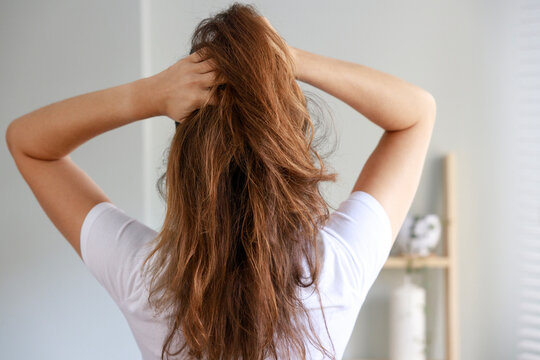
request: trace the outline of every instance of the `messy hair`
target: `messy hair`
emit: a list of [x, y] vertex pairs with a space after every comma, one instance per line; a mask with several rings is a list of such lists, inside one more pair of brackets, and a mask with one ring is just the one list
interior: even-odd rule
[[[184, 359], [305, 359], [307, 355], [306, 339], [330, 359], [335, 357], [323, 345], [311, 322], [302, 294], [311, 289], [317, 295], [326, 328], [318, 282], [322, 262], [319, 230], [329, 217], [328, 205], [318, 188], [321, 182], [336, 181], [336, 174], [328, 172], [313, 140], [316, 128], [308, 109], [308, 99], [296, 82], [292, 57], [283, 39], [268, 27], [252, 5], [234, 3], [229, 8], [201, 21], [193, 32], [190, 54], [204, 48], [205, 56], [215, 61], [221, 85], [212, 88], [218, 102], [198, 108], [177, 126], [169, 148], [166, 171], [159, 180], [159, 188], [167, 207], [163, 226], [143, 264], [151, 264], [147, 273], [152, 276], [148, 301], [157, 309], [170, 309], [170, 331], [163, 345], [162, 358], [183, 353]], [[172, 347], [174, 338], [181, 340], [176, 351]]]

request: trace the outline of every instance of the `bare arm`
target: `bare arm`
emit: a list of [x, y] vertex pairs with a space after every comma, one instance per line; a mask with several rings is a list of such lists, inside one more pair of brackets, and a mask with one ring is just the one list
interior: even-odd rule
[[394, 76], [363, 65], [312, 53], [293, 47], [297, 64], [296, 79], [310, 84], [336, 97], [349, 105], [383, 129], [392, 131], [405, 129], [428, 117], [434, 118], [434, 99], [427, 91]]
[[378, 144], [364, 165], [352, 191], [365, 191], [377, 199], [386, 210], [392, 226], [392, 237], [394, 241], [414, 198], [420, 180], [436, 114], [436, 104], [432, 95], [423, 89], [389, 74], [358, 64], [315, 54], [291, 47], [292, 54], [295, 59], [296, 79], [308, 83], [342, 100], [376, 124], [385, 130]]
[[92, 207], [101, 202], [111, 202], [100, 187], [80, 168], [71, 159], [69, 155], [74, 149], [90, 139], [107, 131], [153, 116], [165, 115], [177, 121], [181, 121], [188, 114], [206, 102], [213, 103], [216, 99], [210, 99], [208, 87], [212, 85], [215, 79], [211, 60], [202, 61], [198, 53], [194, 53], [155, 75], [113, 87], [73, 97], [47, 105], [13, 120], [6, 131], [6, 142], [18, 169], [48, 217], [74, 248], [78, 255], [82, 255], [80, 247], [80, 232], [84, 219]]

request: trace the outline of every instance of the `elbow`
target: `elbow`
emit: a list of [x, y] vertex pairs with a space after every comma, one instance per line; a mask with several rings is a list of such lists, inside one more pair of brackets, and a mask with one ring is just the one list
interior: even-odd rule
[[8, 126], [5, 133], [5, 140], [7, 147], [11, 154], [12, 152], [13, 154], [14, 135], [14, 131], [13, 122], [11, 122]]
[[5, 132], [5, 141], [8, 149], [11, 155], [15, 158], [16, 154], [23, 152], [20, 149], [20, 127], [16, 120], [13, 120], [8, 126]]
[[424, 112], [426, 121], [429, 121], [434, 122], [436, 118], [436, 114], [437, 108], [436, 101], [433, 95], [427, 91], [423, 91], [423, 97], [425, 105], [425, 110]]

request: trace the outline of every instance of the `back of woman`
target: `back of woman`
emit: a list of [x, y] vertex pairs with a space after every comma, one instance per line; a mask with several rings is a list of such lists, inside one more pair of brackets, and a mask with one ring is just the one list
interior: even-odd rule
[[[291, 340], [284, 340], [285, 348], [277, 348], [277, 355], [271, 354], [261, 345], [251, 350], [256, 352], [252, 358], [279, 359], [341, 359], [354, 327], [357, 316], [368, 292], [385, 262], [391, 247], [391, 227], [387, 216], [379, 202], [366, 192], [356, 191], [343, 201], [324, 226], [320, 229], [317, 248], [321, 254], [318, 288], [298, 286], [292, 298], [298, 302], [296, 313], [287, 318], [301, 320], [310, 334], [291, 332], [290, 336], [297, 336], [306, 348], [301, 350], [290, 347]], [[176, 320], [175, 299], [168, 303], [172, 310], [157, 312], [148, 302], [148, 282], [141, 275], [140, 267], [149, 252], [148, 245], [152, 244], [158, 233], [125, 213], [109, 202], [103, 202], [92, 208], [85, 220], [81, 234], [81, 248], [84, 261], [92, 273], [111, 295], [126, 318], [145, 360], [161, 360], [164, 341], [168, 340], [175, 323], [187, 326], [177, 328], [171, 341], [171, 354], [175, 352], [190, 340], [191, 334], [196, 338], [205, 332], [204, 324], [198, 330], [191, 330], [187, 321]], [[180, 308], [181, 313], [189, 311], [202, 318], [211, 317], [206, 326], [213, 328], [217, 324], [210, 322], [229, 316], [228, 310], [244, 319], [244, 312], [254, 311], [253, 319], [259, 321], [257, 312], [241, 297], [246, 295], [239, 293], [219, 296], [215, 299], [201, 298], [201, 305], [192, 310], [185, 307]], [[239, 328], [247, 333], [246, 325], [238, 323], [224, 328], [207, 343], [211, 351], [218, 351], [220, 341], [226, 341], [219, 356], [213, 357], [207, 355], [199, 358], [222, 359], [237, 344], [242, 351], [245, 343], [234, 344], [235, 330]], [[275, 297], [277, 309], [291, 301], [283, 294]], [[188, 289], [178, 289], [179, 295], [185, 291], [202, 291], [194, 288], [191, 281], [187, 280], [182, 284]], [[310, 341], [308, 336], [318, 337], [327, 354]], [[267, 291], [270, 298], [276, 290], [259, 290], [254, 283], [251, 288], [243, 291]], [[169, 359], [188, 359], [188, 349]], [[235, 355], [232, 359], [247, 358]], [[175, 284], [172, 277], [167, 284]]]
[[[15, 120], [8, 130], [8, 144], [18, 166], [52, 221], [69, 240], [97, 280], [105, 287], [125, 316], [145, 360], [170, 359], [341, 359], [364, 299], [383, 266], [416, 191], [433, 125], [435, 104], [427, 92], [394, 77], [363, 66], [312, 54], [289, 46], [252, 5], [235, 4], [200, 23], [193, 34], [190, 55], [146, 81], [96, 92], [92, 101], [80, 101], [77, 113], [88, 114], [86, 106], [113, 108], [115, 99], [130, 96], [130, 107], [146, 101], [149, 106], [104, 120], [102, 114], [70, 121], [60, 116], [75, 100], [70, 100]], [[167, 168], [157, 185], [167, 205], [163, 227], [158, 233], [116, 207], [95, 184], [80, 176], [80, 170], [64, 156], [92, 136], [142, 118], [164, 114], [176, 121], [176, 130], [169, 149]], [[365, 165], [350, 195], [332, 214], [319, 190], [321, 182], [336, 181], [336, 174], [329, 172], [317, 148], [315, 125], [308, 109], [308, 99], [295, 81], [305, 81], [341, 99], [387, 131]], [[47, 121], [37, 121], [37, 116], [51, 116]], [[56, 144], [42, 142], [57, 138]], [[53, 126], [39, 125], [56, 122]]]

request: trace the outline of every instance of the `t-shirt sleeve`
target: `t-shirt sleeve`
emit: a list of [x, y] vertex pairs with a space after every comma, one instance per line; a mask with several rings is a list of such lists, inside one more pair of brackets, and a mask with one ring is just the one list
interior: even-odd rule
[[355, 191], [339, 205], [338, 209], [331, 214], [329, 219], [323, 228], [335, 241], [334, 247], [341, 255], [343, 263], [339, 266], [351, 268], [351, 273], [347, 275], [347, 281], [352, 282], [353, 291], [363, 300], [383, 267], [389, 255], [392, 245], [392, 231], [389, 217], [382, 205], [369, 193], [362, 191]]
[[117, 304], [121, 305], [140, 283], [140, 276], [139, 267], [142, 263], [144, 252], [141, 250], [144, 244], [151, 240], [157, 235], [155, 231], [130, 216], [110, 202], [102, 202], [95, 205], [86, 216], [81, 228], [80, 241], [82, 258], [92, 274], [107, 291]]

